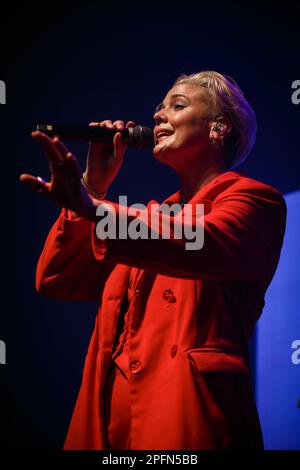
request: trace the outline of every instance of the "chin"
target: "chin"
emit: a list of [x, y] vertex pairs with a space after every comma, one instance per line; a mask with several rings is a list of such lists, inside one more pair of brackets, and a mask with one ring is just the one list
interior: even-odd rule
[[158, 160], [163, 160], [171, 154], [169, 153], [172, 153], [167, 147], [162, 144], [158, 144], [153, 148], [152, 155]]
[[177, 154], [176, 150], [166, 147], [168, 146], [158, 145], [153, 148], [152, 154], [155, 159], [160, 162], [164, 164], [166, 164], [172, 167], [173, 167], [175, 162], [177, 158]]

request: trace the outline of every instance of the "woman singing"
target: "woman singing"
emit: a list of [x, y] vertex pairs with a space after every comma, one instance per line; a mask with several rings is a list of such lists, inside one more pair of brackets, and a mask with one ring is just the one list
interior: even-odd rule
[[[51, 138], [40, 132], [34, 132], [33, 137], [42, 147], [49, 161], [51, 182], [29, 175], [21, 175], [21, 180], [59, 205], [62, 209], [49, 234], [37, 267], [36, 285], [38, 292], [50, 297], [74, 300], [99, 300], [99, 309], [85, 363], [81, 387], [65, 442], [65, 449], [167, 449], [174, 450], [263, 449], [261, 430], [252, 391], [247, 343], [264, 306], [264, 296], [277, 268], [285, 229], [286, 205], [279, 191], [268, 185], [240, 174], [235, 170], [247, 157], [255, 143], [256, 121], [254, 113], [238, 85], [230, 78], [212, 70], [189, 75], [180, 76], [155, 111], [155, 142], [153, 157], [177, 171], [181, 188], [163, 202], [169, 207], [176, 203], [180, 210], [175, 214], [161, 213], [161, 224], [154, 229], [155, 237], [98, 237], [96, 209], [103, 207], [115, 215], [116, 225], [127, 216], [132, 221], [135, 217], [128, 214], [128, 208], [106, 200], [104, 196], [121, 168], [126, 148], [120, 132], [116, 133], [111, 144], [90, 144], [86, 169], [82, 175], [76, 159], [57, 137]], [[175, 237], [175, 230], [184, 218], [185, 208], [202, 205], [204, 213], [194, 213], [189, 221], [190, 228], [201, 228], [204, 236], [203, 245], [198, 249], [186, 249], [186, 236]], [[105, 121], [90, 124], [123, 131], [125, 125], [123, 121]], [[170, 237], [161, 237], [162, 224], [168, 222], [170, 229]], [[142, 224], [151, 233], [151, 220], [144, 216]], [[157, 202], [150, 201], [144, 213]], [[134, 126], [131, 120], [126, 126]]]

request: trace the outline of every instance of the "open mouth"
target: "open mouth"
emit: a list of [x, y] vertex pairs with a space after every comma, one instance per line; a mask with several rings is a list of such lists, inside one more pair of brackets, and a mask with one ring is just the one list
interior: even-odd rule
[[173, 134], [173, 132], [164, 130], [162, 130], [156, 133], [156, 141], [158, 142], [165, 139], [171, 135]]

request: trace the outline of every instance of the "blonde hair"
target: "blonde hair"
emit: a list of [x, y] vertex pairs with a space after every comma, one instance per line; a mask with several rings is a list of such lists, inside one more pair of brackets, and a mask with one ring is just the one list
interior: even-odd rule
[[249, 154], [256, 140], [257, 123], [254, 111], [244, 96], [243, 92], [234, 80], [230, 77], [214, 71], [204, 71], [189, 75], [180, 75], [175, 82], [174, 85], [187, 83], [199, 86], [205, 91], [208, 103], [209, 118], [213, 120], [221, 115], [226, 116], [231, 122], [233, 128], [224, 143], [224, 147], [226, 154], [227, 164], [230, 169], [235, 168], [245, 161]]

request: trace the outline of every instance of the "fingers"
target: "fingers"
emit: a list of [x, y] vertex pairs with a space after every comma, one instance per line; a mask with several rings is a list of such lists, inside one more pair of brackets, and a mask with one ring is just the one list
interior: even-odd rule
[[126, 128], [133, 127], [136, 125], [134, 121], [128, 121], [126, 124], [125, 128], [126, 126]]
[[32, 175], [28, 174], [21, 174], [19, 178], [19, 180], [31, 189], [45, 194], [46, 195], [48, 194], [49, 186], [50, 185], [44, 181], [40, 176], [36, 177]]
[[31, 134], [33, 138], [33, 139], [40, 144], [43, 149], [50, 164], [55, 166], [56, 165], [62, 165], [64, 160], [62, 155], [61, 153], [56, 146], [53, 140], [45, 134], [39, 131], [35, 131]]
[[53, 143], [59, 152], [62, 157], [63, 157], [62, 162], [63, 163], [68, 153], [70, 153], [68, 149], [63, 143], [58, 136], [55, 136], [52, 140]]
[[136, 126], [134, 121], [128, 121], [125, 125], [125, 122], [121, 120], [117, 120], [113, 122], [110, 120], [103, 120], [105, 121], [97, 122], [91, 122], [90, 121], [89, 126], [96, 126], [105, 127], [110, 129], [114, 129], [114, 128], [121, 131], [125, 128]]
[[62, 156], [63, 157], [64, 171], [69, 175], [67, 176], [73, 179], [80, 179], [81, 177], [81, 169], [79, 164], [77, 160], [73, 154], [68, 149], [59, 138], [60, 137], [54, 137], [53, 139], [53, 143]]
[[77, 178], [81, 174], [79, 164], [74, 156], [57, 136], [52, 139], [45, 134], [38, 131], [32, 132], [32, 137], [41, 145], [46, 155], [52, 170], [64, 168], [72, 176]]
[[[125, 122], [121, 120], [117, 120], [113, 122], [110, 120], [106, 120], [99, 122], [90, 122], [89, 125], [92, 126], [99, 126], [99, 127], [120, 131], [116, 132], [113, 138], [113, 154], [115, 159], [120, 161], [123, 160], [124, 155], [127, 145], [122, 139], [122, 131], [126, 128], [135, 126], [135, 122], [130, 120], [125, 125]], [[108, 144], [109, 147], [112, 144]]]
[[105, 120], [103, 121], [102, 121], [98, 124], [102, 127], [105, 127], [109, 129], [116, 129], [121, 131], [124, 129], [125, 125], [123, 121], [119, 120], [117, 120], [113, 122], [110, 120]]
[[[61, 180], [63, 177], [66, 181], [75, 180], [80, 181], [82, 171], [77, 160], [74, 156], [57, 136], [52, 139], [46, 135], [38, 131], [32, 133], [33, 138], [41, 145], [47, 157], [53, 177]], [[43, 182], [41, 178], [36, 178], [30, 175], [22, 175], [21, 181], [22, 181], [34, 189], [42, 191], [49, 189], [49, 184]]]
[[65, 164], [66, 170], [69, 178], [76, 180], [77, 180], [79, 183], [82, 175], [82, 171], [80, 166], [75, 156], [70, 152], [69, 151], [66, 155]]

